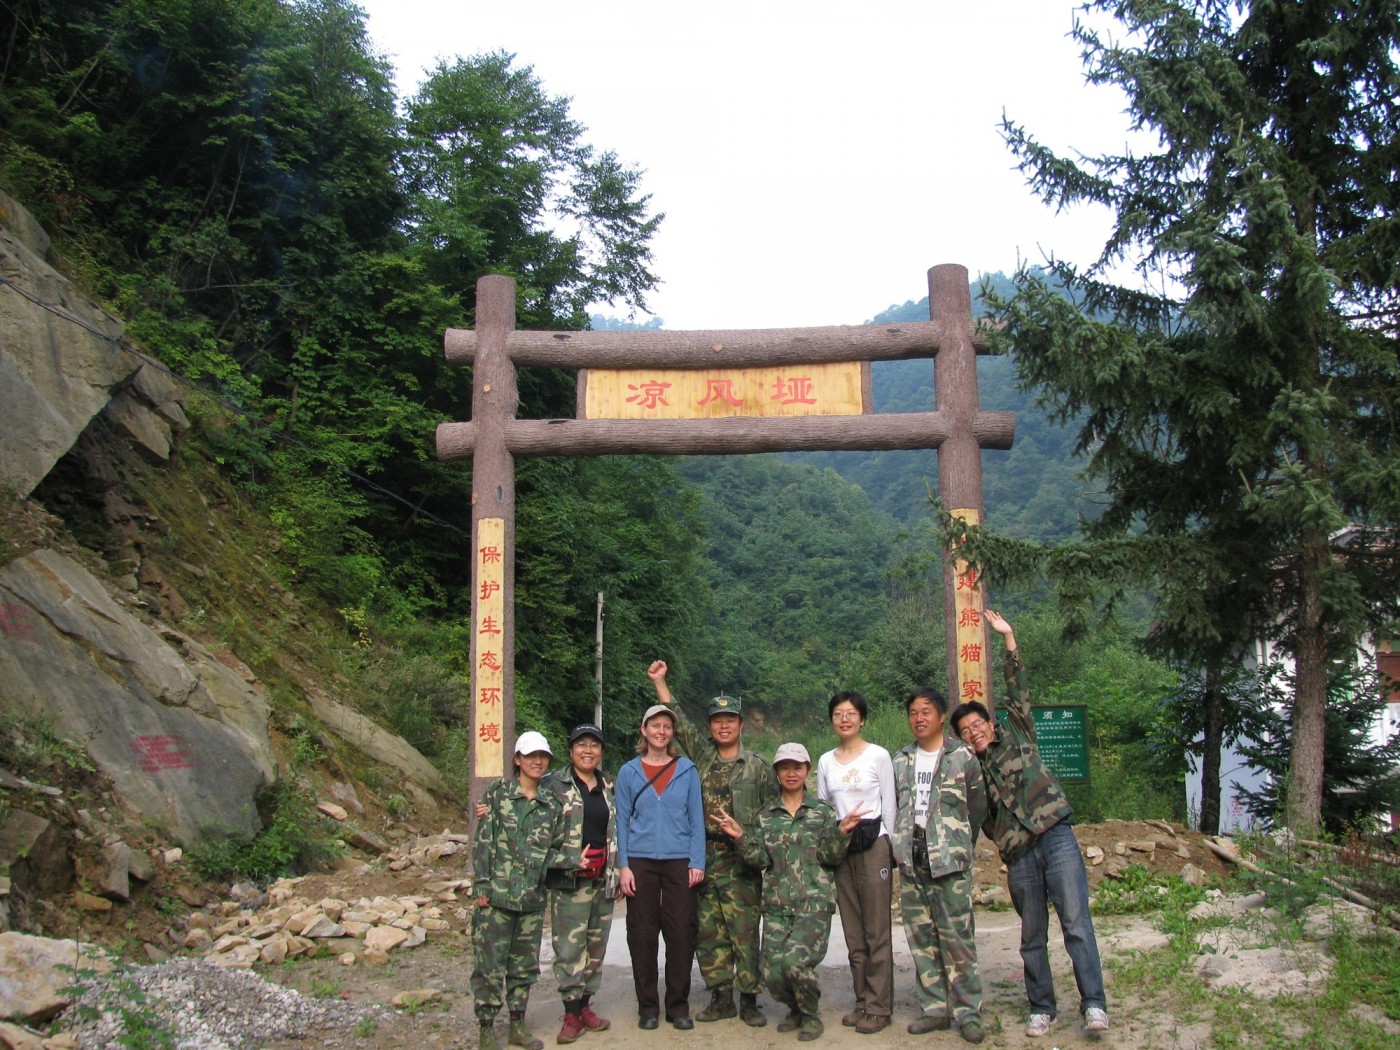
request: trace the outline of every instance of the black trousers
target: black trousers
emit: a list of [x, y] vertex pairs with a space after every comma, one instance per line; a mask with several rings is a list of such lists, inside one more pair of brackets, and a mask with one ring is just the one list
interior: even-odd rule
[[688, 1016], [692, 961], [695, 949], [696, 891], [688, 886], [688, 860], [658, 860], [629, 857], [636, 884], [636, 894], [627, 901], [627, 940], [631, 958], [639, 1016], [659, 1016], [661, 1004], [658, 993], [658, 933], [664, 940], [666, 951], [665, 980], [665, 1014], [668, 1019]]

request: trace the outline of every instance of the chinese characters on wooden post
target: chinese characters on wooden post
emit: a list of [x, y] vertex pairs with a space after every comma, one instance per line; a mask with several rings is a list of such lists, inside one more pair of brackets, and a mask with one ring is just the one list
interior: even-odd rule
[[[633, 454], [706, 455], [806, 450], [939, 449], [939, 495], [954, 514], [976, 523], [982, 514], [981, 449], [1010, 449], [1015, 432], [1012, 414], [980, 410], [975, 357], [990, 346], [972, 319], [967, 270], [947, 264], [929, 270], [930, 322], [817, 328], [718, 331], [544, 332], [514, 330], [515, 288], [512, 279], [492, 275], [478, 281], [476, 330], [447, 330], [444, 341], [448, 362], [474, 366], [472, 420], [439, 425], [436, 449], [441, 460], [472, 458], [473, 621], [472, 650], [472, 801], [503, 771], [514, 740], [514, 460], [516, 456]], [[949, 698], [989, 700], [982, 590], [975, 576], [949, 558], [945, 571]], [[870, 362], [934, 357], [937, 410], [931, 413], [873, 414]], [[576, 419], [516, 420], [518, 366], [580, 369]]]

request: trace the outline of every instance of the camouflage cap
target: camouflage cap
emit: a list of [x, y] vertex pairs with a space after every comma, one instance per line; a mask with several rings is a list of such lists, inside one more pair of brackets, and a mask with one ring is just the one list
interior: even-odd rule
[[710, 701], [707, 717], [712, 717], [723, 714], [731, 714], [742, 717], [742, 704], [740, 699], [722, 693]]

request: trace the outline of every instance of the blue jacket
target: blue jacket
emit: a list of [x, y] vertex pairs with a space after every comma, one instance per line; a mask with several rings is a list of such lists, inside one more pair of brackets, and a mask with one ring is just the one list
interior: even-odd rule
[[614, 787], [619, 867], [629, 866], [631, 856], [656, 860], [686, 859], [688, 868], [703, 870], [705, 866], [705, 825], [700, 777], [695, 764], [685, 757], [678, 757], [666, 790], [659, 798], [654, 787], [648, 787], [640, 756], [626, 763], [618, 773]]

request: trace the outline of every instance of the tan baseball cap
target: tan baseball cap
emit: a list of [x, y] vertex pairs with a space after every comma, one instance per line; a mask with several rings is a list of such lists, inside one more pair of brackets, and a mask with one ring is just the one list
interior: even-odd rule
[[791, 761], [811, 765], [809, 754], [804, 745], [794, 742], [780, 744], [772, 763], [775, 766], [784, 761]]

